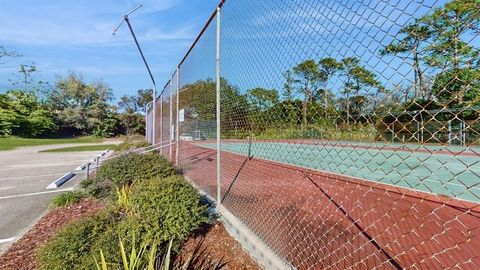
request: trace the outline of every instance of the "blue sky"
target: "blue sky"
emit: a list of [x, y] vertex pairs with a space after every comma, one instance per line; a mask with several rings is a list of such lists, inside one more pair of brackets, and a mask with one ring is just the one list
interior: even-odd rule
[[[87, 80], [102, 79], [112, 87], [117, 98], [125, 94], [133, 94], [137, 89], [150, 87], [150, 81], [127, 28], [123, 26], [115, 38], [111, 33], [123, 14], [141, 2], [145, 6], [131, 16], [131, 20], [156, 78], [159, 92], [218, 3], [218, 0], [106, 0], [99, 1], [87, 0], [70, 1], [54, 0], [45, 1], [29, 0], [18, 1], [0, 0], [0, 44], [25, 55], [0, 67], [0, 91], [5, 90], [9, 79], [15, 79], [19, 64], [35, 62], [41, 71], [36, 78], [53, 81], [56, 74], [65, 75], [70, 71], [81, 72]], [[300, 1], [256, 0], [228, 0], [222, 10], [222, 76], [243, 92], [256, 87], [282, 89], [285, 82], [283, 74], [297, 64], [308, 59], [318, 60], [329, 56], [339, 60], [348, 57], [358, 57], [363, 65], [374, 73], [381, 84], [388, 88], [411, 87], [413, 80], [412, 61], [396, 56], [381, 56], [378, 51], [398, 38], [398, 33], [401, 28], [444, 4], [446, 0], [403, 1], [399, 0], [378, 1], [364, 0], [304, 0]], [[215, 22], [209, 27], [183, 65], [180, 71], [181, 86], [215, 76]], [[330, 80], [327, 87], [339, 97], [344, 85], [343, 78], [337, 75]], [[480, 42], [479, 34], [467, 37], [466, 41], [477, 46]], [[433, 78], [435, 70], [426, 70], [425, 75]]]
[[55, 0], [42, 1], [34, 0], [0, 0], [0, 45], [24, 55], [0, 66], [0, 93], [11, 86], [10, 80], [18, 80], [18, 65], [36, 63], [40, 71], [34, 79], [54, 82], [56, 75], [64, 76], [71, 71], [82, 73], [87, 80], [101, 79], [113, 88], [116, 99], [122, 95], [134, 93], [138, 89], [151, 87], [150, 81], [129, 33], [124, 25], [115, 37], [111, 33], [123, 14], [139, 4], [145, 5], [130, 17], [132, 23], [159, 85], [163, 85], [198, 33], [218, 3], [218, 0], [146, 0], [142, 1], [132, 0], [79, 0], [75, 1]]

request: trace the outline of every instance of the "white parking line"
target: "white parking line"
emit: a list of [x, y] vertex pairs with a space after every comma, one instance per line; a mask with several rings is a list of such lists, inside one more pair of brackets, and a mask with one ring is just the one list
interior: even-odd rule
[[1, 244], [13, 241], [15, 238], [16, 237], [12, 237], [10, 238], [0, 239], [0, 244]]
[[65, 173], [55, 173], [57, 174], [53, 174], [37, 175], [29, 175], [25, 176], [13, 177], [0, 178], [0, 181], [6, 180], [23, 179], [31, 178], [46, 177], [62, 175]]
[[21, 194], [8, 196], [0, 197], [0, 200], [5, 199], [16, 198], [21, 197], [25, 197], [39, 195], [51, 193], [55, 193], [67, 191], [72, 191], [73, 189], [73, 187], [69, 187], [71, 188], [60, 189], [62, 190], [56, 190], [40, 192], [33, 193]]

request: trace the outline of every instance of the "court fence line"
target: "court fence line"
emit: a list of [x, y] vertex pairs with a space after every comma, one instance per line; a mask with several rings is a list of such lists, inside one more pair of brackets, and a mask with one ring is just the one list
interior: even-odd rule
[[447, 268], [476, 269], [480, 267], [480, 71], [480, 2], [473, 0], [418, 1], [406, 3], [390, 1], [304, 0], [291, 2], [271, 0], [262, 1], [246, 0], [242, 1], [221, 1], [171, 76], [156, 100], [156, 119], [152, 117], [151, 105], [146, 116], [146, 140], [160, 142], [141, 151], [158, 151], [178, 167], [195, 187], [214, 202], [228, 230], [265, 269], [442, 269]]

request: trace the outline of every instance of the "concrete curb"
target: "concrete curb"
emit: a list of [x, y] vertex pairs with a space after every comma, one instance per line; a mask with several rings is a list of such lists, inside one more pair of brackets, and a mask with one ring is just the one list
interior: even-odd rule
[[57, 188], [69, 180], [74, 176], [74, 174], [73, 172], [69, 172], [67, 173], [61, 177], [57, 179], [47, 186], [47, 189], [53, 189]]
[[76, 171], [80, 171], [84, 170], [89, 162], [86, 162], [82, 164], [75, 169]]

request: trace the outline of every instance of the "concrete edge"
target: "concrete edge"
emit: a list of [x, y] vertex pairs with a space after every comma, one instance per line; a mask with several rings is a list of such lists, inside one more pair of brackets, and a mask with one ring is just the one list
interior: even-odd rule
[[67, 173], [61, 177], [57, 179], [50, 184], [48, 185], [46, 189], [53, 189], [57, 188], [72, 178], [75, 174], [73, 172], [69, 172]]
[[76, 171], [80, 171], [84, 170], [89, 162], [86, 162], [78, 166], [75, 170]]
[[267, 269], [283, 270], [284, 269], [295, 269], [292, 265], [281, 258], [273, 251], [236, 217], [222, 205], [217, 205], [216, 207], [221, 215], [220, 219], [231, 236], [239, 242], [243, 248], [251, 256], [260, 264], [262, 268]]
[[185, 178], [201, 195], [206, 197], [213, 205], [220, 215], [220, 220], [224, 225], [229, 235], [239, 243], [244, 251], [252, 257], [259, 265], [263, 269], [288, 270], [296, 269], [288, 262], [283, 259], [272, 250], [262, 241], [247, 227], [222, 205], [215, 204], [215, 199], [204, 191], [190, 179], [184, 175]]

